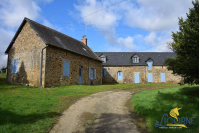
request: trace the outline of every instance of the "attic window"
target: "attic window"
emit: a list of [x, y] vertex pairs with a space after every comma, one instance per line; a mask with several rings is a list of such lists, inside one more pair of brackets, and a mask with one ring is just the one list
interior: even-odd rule
[[104, 64], [105, 62], [106, 64], [106, 58], [105, 57], [101, 57], [101, 58]]
[[132, 62], [135, 63], [139, 63], [139, 56], [135, 55], [132, 57]]
[[101, 55], [100, 58], [102, 59], [103, 63], [106, 63], [106, 56], [105, 55]]

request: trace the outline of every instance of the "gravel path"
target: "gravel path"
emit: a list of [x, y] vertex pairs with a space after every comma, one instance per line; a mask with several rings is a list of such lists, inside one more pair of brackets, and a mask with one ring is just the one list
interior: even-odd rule
[[53, 128], [50, 132], [51, 133], [139, 133], [139, 132], [136, 127], [131, 121], [135, 121], [131, 117], [128, 110], [125, 105], [127, 101], [131, 96], [131, 92], [120, 91], [116, 92], [110, 91], [105, 91], [107, 92], [103, 92], [97, 93], [81, 99], [71, 106], [65, 111], [64, 110], [63, 114], [56, 125]]

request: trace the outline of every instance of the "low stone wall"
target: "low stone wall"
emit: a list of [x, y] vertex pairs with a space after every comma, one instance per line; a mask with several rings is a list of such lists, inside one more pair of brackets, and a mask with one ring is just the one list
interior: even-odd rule
[[[151, 71], [148, 71], [146, 66], [105, 66], [102, 68], [106, 69], [106, 76], [103, 76], [102, 78], [104, 83], [131, 83], [129, 84], [135, 83], [134, 77], [134, 73], [139, 73], [139, 83], [145, 83], [145, 81], [148, 82], [148, 73], [152, 73], [153, 75], [153, 83], [161, 83], [160, 73], [165, 73], [165, 77], [166, 83], [176, 83], [180, 82], [181, 78], [180, 76], [176, 76], [172, 74], [171, 75], [172, 71], [168, 71], [166, 66], [153, 66]], [[122, 71], [123, 75], [123, 80], [118, 80], [118, 79], [117, 75], [118, 71]]]

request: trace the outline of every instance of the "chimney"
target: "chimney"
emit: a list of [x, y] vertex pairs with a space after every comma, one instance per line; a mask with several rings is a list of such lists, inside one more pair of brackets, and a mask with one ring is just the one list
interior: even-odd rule
[[81, 40], [81, 42], [83, 42], [86, 46], [87, 44], [87, 39], [85, 34]]

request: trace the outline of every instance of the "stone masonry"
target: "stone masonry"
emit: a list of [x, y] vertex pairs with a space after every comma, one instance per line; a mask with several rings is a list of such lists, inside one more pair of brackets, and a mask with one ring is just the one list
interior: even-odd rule
[[[48, 87], [52, 86], [56, 86], [63, 85], [61, 86], [73, 84], [78, 84], [79, 76], [79, 66], [81, 66], [83, 67], [83, 71], [82, 84], [90, 85], [91, 84], [102, 84], [102, 63], [99, 61], [91, 59], [87, 57], [82, 56], [75, 53], [58, 48], [52, 46], [48, 46], [46, 49], [47, 51], [47, 55], [45, 77], [45, 86]], [[63, 69], [63, 60], [68, 60], [66, 61], [70, 62], [70, 75], [68, 76], [64, 76], [62, 75]], [[89, 67], [92, 68], [96, 69], [96, 79], [89, 79]]]
[[[33, 29], [31, 29], [30, 25], [27, 23], [26, 22], [23, 28], [20, 32], [13, 45], [9, 51], [8, 56], [8, 62], [7, 67], [8, 65], [7, 76], [7, 82], [13, 84], [27, 84], [31, 86], [39, 86], [40, 68], [40, 52], [41, 50], [45, 45], [43, 41], [37, 35]], [[18, 64], [17, 73], [11, 73], [12, 71], [12, 61], [14, 60], [18, 60]], [[43, 64], [43, 74], [44, 72], [45, 64]], [[44, 85], [44, 80], [42, 81], [43, 85]], [[45, 60], [45, 56], [42, 57], [44, 57], [43, 60]], [[44, 50], [44, 55], [46, 54]]]
[[[102, 84], [102, 65], [101, 61], [98, 61], [78, 54], [65, 50], [51, 46], [48, 46], [45, 50], [44, 48], [43, 57], [42, 80], [42, 87], [60, 86], [74, 84], [78, 84], [79, 72], [79, 66], [83, 66], [83, 73], [82, 84], [88, 84], [86, 85], [95, 84]], [[46, 46], [46, 45], [33, 29], [30, 26], [27, 22], [26, 22], [15, 41], [8, 54], [8, 58], [7, 83], [18, 84], [26, 84], [32, 86], [39, 87], [40, 71], [40, 57], [41, 49]], [[70, 77], [63, 76], [63, 59], [70, 61]], [[90, 67], [96, 69], [96, 79], [89, 79], [88, 68]], [[12, 60], [18, 60], [18, 64], [17, 73], [12, 73]]]
[[[106, 69], [106, 76], [103, 77], [103, 83], [131, 83], [131, 84], [135, 82], [134, 79], [134, 73], [139, 73], [139, 79], [140, 83], [145, 83], [145, 68], [146, 70], [146, 82], [148, 82], [148, 73], [153, 73], [153, 83], [161, 83], [160, 74], [161, 73], [165, 73], [166, 84], [167, 83], [176, 83], [180, 82], [181, 78], [180, 76], [176, 76], [172, 74], [171, 75], [172, 71], [168, 71], [166, 66], [153, 66], [151, 71], [149, 71], [147, 70], [147, 66], [105, 66], [102, 68]], [[118, 71], [122, 71], [123, 75], [123, 80], [118, 80], [117, 75]]]

